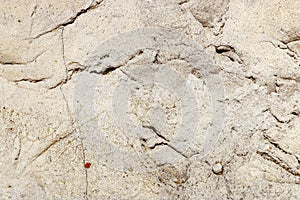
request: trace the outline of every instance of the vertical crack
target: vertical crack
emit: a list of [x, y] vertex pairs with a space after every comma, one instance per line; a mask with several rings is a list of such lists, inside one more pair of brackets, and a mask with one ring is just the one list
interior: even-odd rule
[[[87, 200], [88, 200], [88, 173], [87, 168], [84, 167], [85, 175], [85, 184], [84, 199]], [[86, 161], [86, 157], [85, 150], [82, 138], [80, 138], [80, 142], [82, 147], [83, 163], [82, 167], [83, 166], [85, 166]]]
[[65, 59], [65, 52], [64, 37], [63, 32], [64, 34], [64, 30], [63, 28], [61, 33], [62, 47], [62, 57], [65, 69], [66, 75], [65, 79], [61, 82], [60, 87], [59, 86], [62, 96], [63, 96], [63, 100], [65, 101], [67, 112], [69, 116], [71, 121], [71, 125], [73, 129], [74, 130], [75, 130], [74, 126], [72, 125], [74, 125], [74, 121], [71, 111], [68, 101], [62, 89], [63, 83], [66, 83], [68, 75], [67, 72], [68, 74], [68, 72]]
[[[62, 28], [61, 31], [62, 50], [62, 57], [65, 69], [65, 71], [66, 75], [64, 81], [63, 79], [59, 85], [60, 90], [66, 105], [67, 112], [70, 118], [71, 125], [74, 130], [76, 130], [76, 128], [74, 128], [74, 125], [75, 121], [72, 115], [71, 109], [67, 99], [62, 89], [63, 84], [67, 82], [68, 80], [68, 71], [66, 63], [65, 54], [64, 34], [64, 28]], [[82, 148], [83, 164], [85, 176], [85, 180], [84, 199], [87, 200], [88, 200], [88, 172], [86, 168], [84, 167], [86, 162], [86, 158], [85, 149], [81, 136], [80, 138], [80, 143]]]
[[30, 17], [31, 17], [30, 29], [29, 36], [31, 39], [32, 35], [32, 31], [34, 22], [34, 18], [36, 13], [37, 7], [37, 2], [35, 2], [35, 5], [32, 12], [31, 13]]
[[64, 81], [62, 82], [65, 83], [67, 81], [68, 77], [68, 71], [66, 63], [65, 55], [65, 51], [64, 36], [64, 28], [62, 28], [61, 34], [62, 48], [62, 57], [65, 69], [66, 76]]
[[17, 132], [15, 139], [14, 137], [14, 142], [15, 144], [17, 139], [17, 141], [18, 147], [14, 147], [17, 148], [18, 148], [16, 155], [14, 159], [15, 160], [17, 161], [19, 159], [21, 151], [22, 145], [22, 141], [20, 137], [20, 133], [19, 128], [18, 126], [18, 134]]

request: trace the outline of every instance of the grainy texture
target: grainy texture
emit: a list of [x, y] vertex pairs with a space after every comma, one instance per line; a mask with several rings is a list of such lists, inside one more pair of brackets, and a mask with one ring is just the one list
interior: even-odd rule
[[204, 199], [298, 199], [300, 195], [300, 24], [300, 1], [284, 0], [217, 0], [130, 0], [42, 1], [16, 0], [12, 1], [4, 0], [0, 7], [0, 199]]

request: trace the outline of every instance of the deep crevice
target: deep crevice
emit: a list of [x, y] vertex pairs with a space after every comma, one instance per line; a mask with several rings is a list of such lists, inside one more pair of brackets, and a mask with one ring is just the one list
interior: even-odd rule
[[170, 141], [167, 139], [167, 138], [160, 134], [160, 133], [155, 127], [150, 125], [151, 126], [141, 126], [144, 128], [150, 129], [151, 130], [159, 137], [168, 142]]
[[157, 143], [150, 147], [149, 148], [153, 150], [154, 149], [158, 146], [164, 146], [169, 144], [165, 142], [159, 142], [161, 143]]
[[276, 143], [271, 141], [271, 139], [268, 135], [264, 135], [264, 138], [271, 144], [276, 148], [283, 152], [283, 153], [287, 154], [292, 155], [292, 154], [288, 152], [282, 148], [281, 148], [279, 144]]
[[300, 173], [296, 171], [289, 166], [288, 165], [288, 164], [279, 158], [278, 157], [274, 157], [270, 155], [266, 152], [260, 151], [255, 152], [262, 157], [264, 159], [272, 162], [277, 165], [278, 165], [289, 173], [295, 176], [300, 176]]

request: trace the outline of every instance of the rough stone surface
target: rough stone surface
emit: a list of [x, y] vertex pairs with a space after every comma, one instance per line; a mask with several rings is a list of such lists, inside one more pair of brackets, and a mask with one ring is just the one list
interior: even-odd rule
[[0, 199], [184, 199], [299, 199], [300, 193], [300, 23], [300, 1], [281, 0], [147, 0], [30, 1], [26, 0], [13, 1], [3, 0], [0, 9]]

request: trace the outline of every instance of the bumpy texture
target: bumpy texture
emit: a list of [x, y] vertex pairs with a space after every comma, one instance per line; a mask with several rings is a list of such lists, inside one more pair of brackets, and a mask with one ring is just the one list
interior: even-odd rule
[[0, 162], [0, 199], [185, 199], [299, 199], [300, 193], [300, 23], [300, 1], [242, 0], [147, 0], [31, 1], [27, 0], [11, 1], [5, 0], [0, 7]]

